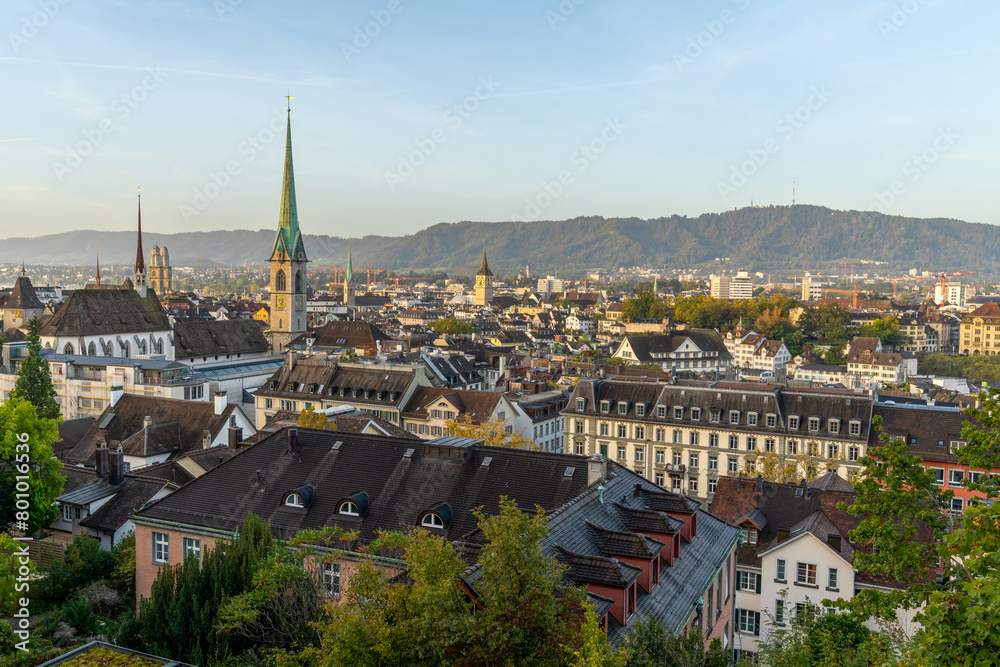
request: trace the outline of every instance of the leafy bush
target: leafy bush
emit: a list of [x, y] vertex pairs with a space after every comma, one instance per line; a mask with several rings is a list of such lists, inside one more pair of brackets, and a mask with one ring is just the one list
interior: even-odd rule
[[90, 636], [97, 630], [98, 624], [98, 619], [89, 600], [83, 597], [76, 597], [65, 605], [62, 610], [63, 615], [66, 622], [75, 629], [79, 636], [84, 637]]
[[79, 536], [67, 547], [63, 563], [56, 563], [48, 568], [48, 576], [40, 582], [37, 588], [38, 592], [32, 601], [42, 609], [47, 609], [59, 604], [77, 591], [96, 581], [110, 577], [114, 569], [115, 561], [111, 554], [101, 550], [99, 540], [88, 536]]

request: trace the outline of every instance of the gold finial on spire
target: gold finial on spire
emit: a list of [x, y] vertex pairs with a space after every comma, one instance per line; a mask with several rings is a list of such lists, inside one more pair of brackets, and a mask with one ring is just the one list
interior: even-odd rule
[[286, 110], [290, 118], [290, 103], [293, 98], [290, 94], [285, 96], [287, 101], [287, 106]]

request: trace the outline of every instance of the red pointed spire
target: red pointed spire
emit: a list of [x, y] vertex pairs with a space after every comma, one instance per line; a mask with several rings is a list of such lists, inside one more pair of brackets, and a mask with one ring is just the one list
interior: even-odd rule
[[138, 199], [138, 230], [137, 253], [134, 271], [136, 275], [144, 274], [145, 272], [144, 256], [142, 244], [141, 215], [141, 188], [139, 188]]
[[97, 253], [96, 274], [96, 284], [100, 286], [101, 280], [100, 272], [99, 257], [99, 252]]

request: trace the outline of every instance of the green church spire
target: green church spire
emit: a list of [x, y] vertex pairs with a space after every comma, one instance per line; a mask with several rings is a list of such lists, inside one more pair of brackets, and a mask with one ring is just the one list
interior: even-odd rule
[[351, 240], [349, 237], [349, 246], [348, 253], [347, 266], [345, 275], [344, 280], [345, 284], [352, 284], [354, 281], [353, 277], [352, 258], [351, 244]]
[[[286, 145], [281, 206], [274, 252], [283, 247], [287, 255], [304, 260], [305, 256], [303, 241], [300, 233], [295, 191], [291, 134], [290, 111], [290, 105], [287, 110], [288, 116], [286, 135]], [[289, 105], [292, 97], [288, 95]]]

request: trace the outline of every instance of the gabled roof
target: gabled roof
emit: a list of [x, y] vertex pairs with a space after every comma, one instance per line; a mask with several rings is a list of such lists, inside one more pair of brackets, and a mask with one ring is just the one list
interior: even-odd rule
[[404, 417], [426, 419], [429, 415], [431, 407], [441, 400], [445, 400], [455, 407], [460, 416], [469, 415], [474, 423], [481, 423], [490, 419], [504, 395], [499, 392], [495, 392], [471, 390], [458, 390], [445, 387], [427, 387], [421, 386], [416, 389], [402, 412]]
[[152, 290], [148, 290], [144, 298], [135, 290], [116, 287], [112, 289], [83, 289], [74, 291], [51, 318], [44, 324], [40, 332], [41, 337], [128, 334], [158, 332], [165, 332], [171, 329], [166, 313]]
[[132, 514], [170, 483], [163, 480], [132, 477], [126, 477], [125, 481], [119, 486], [117, 494], [88, 517], [80, 521], [80, 525], [98, 530], [115, 531], [122, 527]]
[[672, 353], [681, 347], [685, 342], [689, 341], [701, 351], [714, 351], [718, 353], [718, 359], [722, 361], [732, 360], [732, 356], [717, 331], [706, 329], [690, 329], [681, 331], [674, 331], [660, 335], [626, 336], [622, 344], [627, 343], [635, 355], [636, 359], [642, 362], [654, 362], [658, 359], [652, 355]]
[[25, 275], [18, 276], [4, 306], [5, 309], [12, 310], [40, 310], [45, 307], [38, 298], [29, 278]]
[[[201, 449], [203, 433], [207, 430], [213, 439], [228, 423], [228, 419], [237, 406], [229, 403], [222, 415], [216, 415], [214, 403], [206, 401], [191, 401], [125, 394], [115, 404], [105, 409], [78, 444], [67, 457], [68, 461], [85, 463], [94, 461], [97, 447], [102, 442], [120, 441], [128, 456], [150, 456], [169, 452]], [[151, 418], [150, 434], [144, 433], [144, 419], [147, 415]]]
[[587, 521], [585, 523], [594, 542], [603, 553], [612, 556], [624, 556], [645, 559], [650, 559], [656, 556], [665, 545], [661, 542], [647, 536], [630, 531], [623, 531], [602, 527]]
[[270, 346], [257, 321], [245, 319], [234, 320], [218, 320], [183, 322], [175, 322], [174, 327], [176, 354], [177, 359], [226, 355], [267, 353]]
[[312, 332], [302, 334], [291, 341], [290, 345], [305, 347], [308, 339], [315, 338], [311, 346], [315, 349], [337, 349], [367, 347], [375, 348], [378, 341], [389, 341], [394, 339], [378, 327], [366, 321], [350, 321], [332, 320]]

